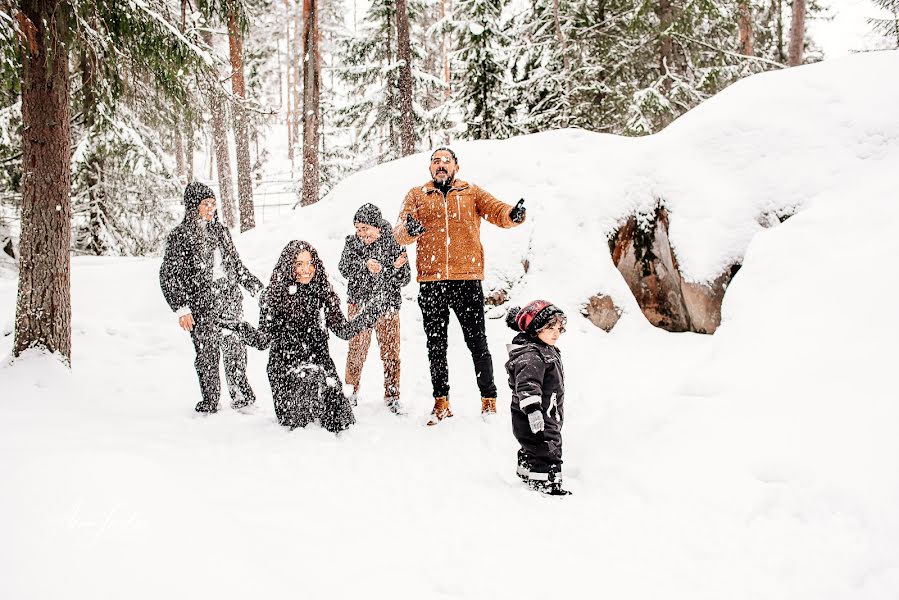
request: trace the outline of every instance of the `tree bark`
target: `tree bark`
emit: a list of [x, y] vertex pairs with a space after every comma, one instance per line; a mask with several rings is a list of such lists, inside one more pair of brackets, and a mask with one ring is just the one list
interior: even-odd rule
[[[236, 226], [236, 209], [232, 186], [232, 179], [230, 158], [225, 117], [225, 102], [224, 95], [216, 82], [209, 90], [209, 100], [212, 122], [213, 143], [215, 156], [215, 162], [219, 186], [219, 193], [223, 219], [229, 229]], [[211, 49], [213, 46], [212, 33], [208, 31], [202, 34], [206, 43]]]
[[67, 51], [63, 44], [67, 25], [59, 13], [57, 0], [22, 0], [17, 18], [24, 37], [22, 93], [23, 169], [21, 219], [20, 262], [14, 345], [15, 357], [32, 347], [59, 353], [67, 363], [71, 363], [71, 304], [70, 289], [71, 197], [69, 100], [69, 72]]
[[797, 66], [803, 63], [803, 58], [805, 31], [806, 0], [793, 0], [788, 53], [788, 66]]
[[739, 0], [739, 22], [740, 47], [742, 54], [748, 56], [753, 56], [753, 50], [752, 8], [750, 0]]
[[319, 201], [320, 174], [319, 169], [318, 138], [320, 111], [320, 66], [317, 0], [303, 0], [303, 7], [303, 183], [301, 204], [305, 206]]
[[407, 156], [413, 153], [415, 148], [414, 111], [413, 112], [411, 54], [407, 0], [396, 0], [396, 15], [398, 59], [401, 64], [399, 69], [398, 88], [400, 119], [400, 156]]
[[252, 166], [250, 154], [247, 118], [246, 109], [242, 102], [246, 96], [243, 66], [242, 36], [233, 4], [230, 3], [228, 25], [230, 57], [232, 68], [232, 91], [238, 98], [237, 102], [232, 106], [232, 112], [235, 135], [236, 157], [237, 161], [238, 199], [240, 210], [240, 232], [246, 231], [255, 227], [255, 218], [253, 202], [252, 177]]

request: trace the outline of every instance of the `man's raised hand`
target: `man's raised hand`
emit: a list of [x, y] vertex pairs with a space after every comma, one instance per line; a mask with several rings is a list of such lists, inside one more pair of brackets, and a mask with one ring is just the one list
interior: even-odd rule
[[518, 202], [512, 209], [509, 214], [510, 218], [514, 223], [519, 224], [525, 219], [526, 210], [524, 207], [524, 200], [522, 197]]

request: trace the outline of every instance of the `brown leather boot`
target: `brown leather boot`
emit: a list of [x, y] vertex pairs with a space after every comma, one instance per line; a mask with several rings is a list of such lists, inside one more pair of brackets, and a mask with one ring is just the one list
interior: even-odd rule
[[428, 427], [435, 425], [445, 418], [453, 417], [453, 414], [450, 409], [448, 398], [447, 396], [443, 396], [434, 398], [434, 407], [427, 423]]
[[496, 398], [481, 398], [482, 406], [481, 412], [482, 416], [492, 415], [496, 414]]

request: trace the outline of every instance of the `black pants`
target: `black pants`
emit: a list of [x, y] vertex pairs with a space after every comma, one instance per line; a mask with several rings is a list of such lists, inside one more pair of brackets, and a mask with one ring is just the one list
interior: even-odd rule
[[[203, 400], [208, 404], [218, 406], [221, 384], [219, 368], [219, 360], [223, 359], [227, 384], [232, 402], [239, 399], [238, 393], [251, 403], [255, 401], [255, 396], [246, 375], [247, 357], [246, 347], [236, 334], [223, 330], [211, 321], [210, 316], [202, 315], [195, 318], [195, 324], [191, 334], [196, 353], [195, 364]], [[242, 318], [242, 298], [238, 288], [223, 285], [214, 285], [214, 300], [215, 312], [225, 318], [234, 319]]]
[[462, 328], [464, 338], [472, 357], [479, 389], [482, 397], [496, 398], [497, 392], [494, 380], [492, 359], [488, 347], [485, 329], [484, 300], [481, 282], [476, 280], [421, 282], [418, 301], [422, 311], [434, 397], [447, 396], [449, 392], [447, 356], [447, 333], [450, 309], [454, 312]]

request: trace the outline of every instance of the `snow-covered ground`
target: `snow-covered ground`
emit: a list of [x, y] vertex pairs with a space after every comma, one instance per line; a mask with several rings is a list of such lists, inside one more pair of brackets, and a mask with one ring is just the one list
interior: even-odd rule
[[[366, 366], [356, 426], [336, 437], [316, 427], [290, 432], [275, 423], [265, 371], [266, 355], [251, 350], [249, 373], [261, 401], [252, 415], [225, 410], [206, 418], [192, 413], [198, 397], [190, 344], [158, 291], [158, 259], [76, 258], [73, 262], [73, 368], [70, 373], [50, 358], [32, 355], [0, 369], [0, 598], [282, 598], [475, 598], [894, 599], [899, 597], [899, 401], [893, 372], [899, 328], [891, 310], [899, 291], [896, 180], [899, 155], [899, 83], [883, 75], [899, 70], [899, 53], [879, 53], [757, 76], [738, 83], [655, 136], [634, 140], [567, 130], [505, 141], [459, 144], [462, 178], [473, 180], [510, 203], [525, 196], [530, 218], [516, 231], [482, 228], [488, 263], [487, 286], [511, 287], [514, 303], [546, 296], [570, 313], [569, 330], [560, 342], [568, 376], [564, 437], [568, 499], [545, 498], [520, 487], [513, 473], [516, 448], [505, 408], [492, 422], [481, 422], [472, 366], [456, 322], [450, 328], [451, 399], [456, 416], [433, 429], [421, 426], [432, 402], [414, 282], [402, 310], [402, 394], [411, 416], [398, 420], [382, 407], [380, 363], [373, 348]], [[631, 212], [648, 209], [661, 199], [671, 211], [671, 240], [689, 279], [708, 280], [733, 259], [744, 263], [726, 295], [721, 329], [713, 336], [667, 333], [648, 326], [609, 257], [606, 235]], [[265, 279], [289, 239], [307, 239], [319, 247], [342, 295], [336, 262], [358, 205], [372, 200], [393, 220], [406, 189], [426, 181], [426, 156], [416, 155], [353, 176], [320, 203], [238, 237], [237, 244], [251, 269]], [[611, 294], [626, 313], [609, 335], [577, 315], [579, 304], [596, 291]], [[502, 407], [510, 400], [502, 366], [510, 333], [494, 308], [488, 325]], [[10, 352], [16, 280], [8, 272], [0, 276], [1, 355]], [[762, 216], [796, 211], [785, 223], [765, 229]], [[335, 339], [331, 349], [342, 368], [347, 344]]]

